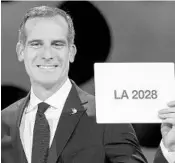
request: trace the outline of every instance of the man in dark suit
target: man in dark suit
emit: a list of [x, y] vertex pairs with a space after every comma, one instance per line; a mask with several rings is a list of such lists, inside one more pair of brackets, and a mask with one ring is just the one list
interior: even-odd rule
[[16, 47], [17, 55], [19, 61], [24, 61], [25, 67], [31, 82], [31, 89], [28, 96], [16, 102], [3, 110], [1, 114], [2, 116], [2, 153], [1, 158], [3, 163], [54, 163], [58, 162], [65, 163], [100, 163], [104, 162], [127, 163], [145, 163], [147, 162], [140, 148], [135, 132], [130, 124], [107, 125], [103, 124], [97, 124], [95, 118], [95, 100], [93, 96], [81, 90], [73, 81], [68, 78], [69, 62], [73, 62], [76, 52], [76, 48], [74, 44], [74, 37], [75, 33], [72, 21], [69, 15], [57, 8], [52, 8], [45, 6], [41, 6], [30, 9], [25, 16], [19, 31], [19, 40]]
[[162, 120], [161, 130], [162, 136], [162, 140], [160, 144], [160, 146], [157, 151], [155, 156], [154, 163], [175, 163], [175, 101], [173, 101], [168, 103], [168, 108], [163, 109], [159, 111], [159, 116]]

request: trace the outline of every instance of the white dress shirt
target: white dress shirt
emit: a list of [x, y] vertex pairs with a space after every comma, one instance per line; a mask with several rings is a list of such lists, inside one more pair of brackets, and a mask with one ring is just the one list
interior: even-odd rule
[[[25, 109], [23, 114], [20, 126], [20, 136], [22, 143], [28, 162], [29, 163], [31, 163], [32, 148], [33, 136], [33, 132], [35, 120], [36, 115], [38, 107], [36, 106], [41, 102], [43, 102], [35, 96], [35, 95], [32, 88], [31, 89], [30, 100], [28, 105]], [[47, 100], [43, 101], [50, 105], [50, 107], [46, 110], [45, 115], [48, 121], [50, 128], [50, 146], [51, 146], [55, 133], [60, 116], [66, 100], [71, 89], [72, 85], [69, 79], [66, 80], [66, 81], [60, 89], [50, 97]]]
[[175, 152], [169, 152], [168, 149], [167, 150], [163, 143], [161, 140], [160, 146], [162, 151], [162, 152], [164, 156], [168, 162], [169, 163], [175, 163]]

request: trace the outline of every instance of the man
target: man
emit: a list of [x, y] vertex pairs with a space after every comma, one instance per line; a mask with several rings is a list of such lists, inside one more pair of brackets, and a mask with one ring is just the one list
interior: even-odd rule
[[168, 103], [169, 108], [163, 109], [159, 111], [159, 116], [162, 120], [161, 130], [162, 136], [162, 140], [160, 146], [161, 148], [158, 149], [154, 160], [154, 163], [175, 163], [175, 101], [171, 101], [173, 102]]
[[69, 62], [73, 62], [76, 54], [76, 48], [74, 44], [74, 28], [70, 16], [60, 9], [55, 9], [45, 6], [31, 8], [25, 16], [19, 31], [19, 41], [16, 47], [17, 55], [19, 61], [24, 61], [25, 67], [30, 79], [31, 85], [30, 93], [25, 98], [18, 101], [2, 111], [2, 156], [2, 163], [54, 163], [58, 162], [65, 163], [92, 163], [113, 162], [117, 163], [121, 162], [132, 163], [145, 163], [147, 162], [141, 151], [135, 132], [130, 124], [107, 125], [103, 124], [97, 124], [95, 118], [95, 104], [94, 97], [81, 90], [73, 81], [68, 78]]

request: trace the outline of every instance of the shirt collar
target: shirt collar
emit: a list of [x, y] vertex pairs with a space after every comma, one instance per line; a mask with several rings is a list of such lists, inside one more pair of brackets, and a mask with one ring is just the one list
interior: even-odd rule
[[[51, 106], [56, 109], [59, 108], [60, 108], [60, 106], [64, 105], [65, 102], [71, 89], [72, 85], [69, 78], [66, 81], [59, 90], [54, 93], [54, 94], [44, 101], [45, 102]], [[29, 112], [33, 110], [40, 102], [44, 102], [43, 101], [36, 97], [36, 96], [33, 91], [32, 86], [31, 88], [30, 101], [28, 109], [27, 107], [27, 112]]]

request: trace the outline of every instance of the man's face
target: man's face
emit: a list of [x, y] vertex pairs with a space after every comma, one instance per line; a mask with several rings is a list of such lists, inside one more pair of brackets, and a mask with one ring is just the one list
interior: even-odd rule
[[25, 27], [27, 36], [25, 45], [22, 49], [18, 55], [20, 61], [24, 60], [26, 70], [29, 76], [32, 83], [38, 83], [47, 86], [51, 86], [66, 79], [68, 75], [69, 66], [69, 62], [73, 62], [76, 50], [74, 45], [69, 46], [67, 38], [68, 31], [68, 27], [67, 23], [64, 18], [60, 16], [57, 16], [52, 18], [37, 18], [29, 19], [26, 23]]

